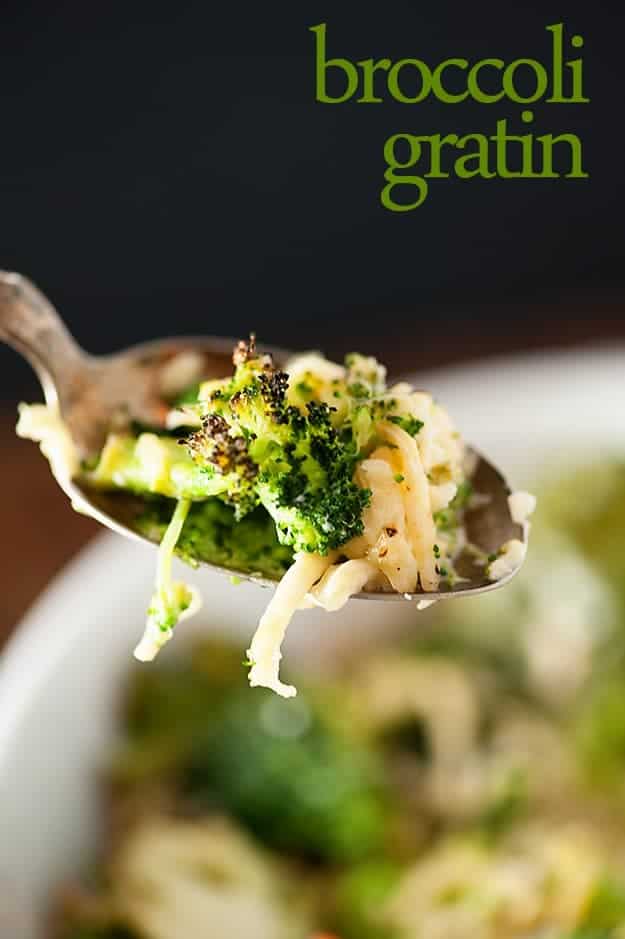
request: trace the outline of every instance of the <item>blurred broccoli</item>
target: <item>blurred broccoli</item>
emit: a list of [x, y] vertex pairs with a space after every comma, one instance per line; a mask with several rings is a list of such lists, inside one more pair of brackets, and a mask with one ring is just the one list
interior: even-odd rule
[[618, 672], [597, 682], [581, 705], [576, 721], [576, 737], [582, 762], [592, 780], [602, 785], [622, 783], [625, 766], [625, 680], [622, 673]]
[[235, 694], [225, 703], [220, 715], [196, 740], [184, 772], [183, 790], [199, 808], [217, 808], [229, 812], [266, 844], [310, 859], [334, 862], [349, 862], [365, 858], [379, 850], [383, 842], [386, 813], [386, 799], [380, 783], [379, 768], [370, 752], [331, 728], [311, 711], [303, 698], [277, 702], [272, 695]]
[[237, 646], [216, 640], [205, 640], [194, 646], [191, 660], [170, 664], [157, 670], [137, 669], [127, 691], [125, 716], [126, 744], [118, 753], [113, 765], [112, 774], [115, 781], [127, 783], [141, 781], [156, 774], [174, 770], [180, 760], [184, 759], [196, 734], [215, 718], [225, 696], [246, 684], [245, 671], [242, 667], [242, 651]]
[[192, 457], [204, 471], [224, 479], [225, 489], [219, 496], [230, 501], [240, 518], [260, 502], [274, 519], [279, 541], [297, 552], [304, 551], [324, 554], [363, 532], [362, 512], [369, 499], [369, 492], [358, 487], [352, 480], [358, 450], [350, 426], [340, 433], [332, 424], [333, 408], [321, 401], [302, 402], [302, 409], [287, 402], [288, 375], [274, 367], [269, 356], [256, 357], [253, 344], [243, 344], [235, 355], [235, 374], [228, 382], [207, 382], [200, 395], [202, 427], [184, 440]]
[[509, 830], [528, 810], [528, 782], [526, 773], [519, 769], [512, 769], [504, 780], [500, 790], [492, 801], [485, 808], [477, 822], [483, 834], [487, 841], [494, 841]]
[[341, 876], [337, 883], [335, 897], [335, 910], [331, 928], [343, 939], [396, 939], [397, 933], [394, 928], [384, 923], [379, 911], [398, 882], [402, 869], [387, 859], [377, 859], [354, 866]]
[[566, 531], [584, 553], [597, 567], [600, 573], [614, 585], [625, 603], [625, 552], [623, 548], [623, 533], [625, 529], [625, 462], [606, 460], [600, 463], [579, 469], [556, 481], [541, 492], [540, 503], [540, 517], [545, 519], [556, 528]]
[[579, 929], [575, 934], [575, 939], [609, 939], [615, 929], [622, 925], [625, 918], [625, 887], [610, 877], [606, 876], [599, 881], [592, 895]]

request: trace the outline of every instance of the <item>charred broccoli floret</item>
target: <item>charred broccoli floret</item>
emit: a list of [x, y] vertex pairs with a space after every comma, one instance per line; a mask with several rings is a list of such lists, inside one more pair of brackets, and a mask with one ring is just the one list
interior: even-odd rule
[[253, 357], [249, 346], [239, 344], [235, 353], [235, 372], [233, 378], [225, 382], [208, 382], [200, 392], [201, 428], [183, 441], [194, 461], [206, 471], [222, 475], [229, 481], [221, 497], [231, 502], [240, 518], [260, 502], [273, 518], [280, 542], [298, 551], [326, 553], [363, 532], [362, 512], [369, 499], [369, 492], [351, 481], [359, 450], [350, 426], [340, 431], [332, 425], [333, 408], [323, 401], [306, 401], [299, 407], [288, 402], [289, 375], [274, 367], [269, 356]]
[[[231, 435], [229, 425], [219, 414], [210, 413], [203, 416], [201, 428], [180, 442], [186, 446], [195, 463], [199, 465], [210, 478], [221, 478], [222, 483], [220, 495], [235, 508], [236, 515], [240, 518], [258, 505], [258, 499], [253, 487], [257, 470], [248, 453], [247, 442], [243, 435]], [[205, 458], [210, 454], [210, 459]]]

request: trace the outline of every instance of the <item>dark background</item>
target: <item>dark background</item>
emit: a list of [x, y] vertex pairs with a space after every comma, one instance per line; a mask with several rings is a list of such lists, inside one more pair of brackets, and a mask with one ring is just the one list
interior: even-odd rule
[[[196, 2], [168, 5], [4, 2], [0, 38], [0, 266], [28, 273], [51, 295], [83, 345], [99, 353], [157, 334], [196, 332], [241, 335], [254, 328], [266, 342], [321, 347], [336, 355], [354, 347], [387, 355], [398, 368], [431, 364], [506, 349], [622, 333], [625, 268], [623, 173], [623, 14], [616, 5], [407, 2], [372, 6], [337, 3], [249, 4]], [[404, 215], [390, 213], [378, 203], [384, 168], [382, 144], [391, 133], [494, 133], [496, 119], [507, 116], [512, 132], [527, 132], [515, 103], [443, 105], [431, 98], [421, 105], [321, 105], [314, 101], [314, 38], [308, 26], [328, 22], [328, 53], [350, 57], [419, 57], [434, 65], [446, 57], [534, 57], [548, 65], [551, 37], [544, 26], [564, 20], [568, 35], [583, 34], [587, 106], [534, 104], [534, 133], [572, 131], [582, 137], [589, 180], [433, 181], [425, 205]], [[4, 347], [0, 351], [1, 394], [9, 401], [36, 388], [28, 368]]]

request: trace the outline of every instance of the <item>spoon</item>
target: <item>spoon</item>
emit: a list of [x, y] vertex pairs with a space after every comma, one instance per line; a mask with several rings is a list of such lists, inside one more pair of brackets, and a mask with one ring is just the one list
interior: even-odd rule
[[[159, 392], [163, 370], [178, 354], [192, 352], [202, 358], [202, 378], [221, 378], [231, 373], [234, 340], [209, 336], [169, 338], [139, 344], [115, 355], [94, 357], [79, 347], [49, 300], [27, 279], [18, 273], [0, 272], [0, 338], [25, 357], [37, 373], [47, 404], [57, 408], [82, 459], [97, 458], [109, 430], [125, 427], [132, 419], [150, 427], [164, 427], [167, 409]], [[508, 503], [509, 488], [502, 474], [474, 449], [467, 448], [472, 469], [469, 476], [474, 495], [464, 513], [467, 538], [480, 552], [464, 550], [454, 564], [460, 579], [452, 587], [442, 583], [440, 591], [408, 594], [363, 591], [356, 597], [379, 600], [415, 599], [423, 602], [473, 596], [491, 591], [507, 583], [520, 570], [520, 563], [506, 576], [494, 582], [489, 581], [479, 554], [490, 555], [511, 539], [526, 540], [526, 527], [513, 522]], [[136, 531], [135, 521], [144, 507], [143, 499], [127, 492], [105, 492], [89, 488], [77, 480], [62, 480], [62, 487], [75, 506], [113, 531], [136, 540], [149, 541]], [[207, 567], [230, 576], [234, 574], [264, 586], [275, 586], [275, 580], [203, 562]], [[270, 353], [278, 365], [285, 363], [291, 353], [281, 348], [258, 346], [259, 353]]]

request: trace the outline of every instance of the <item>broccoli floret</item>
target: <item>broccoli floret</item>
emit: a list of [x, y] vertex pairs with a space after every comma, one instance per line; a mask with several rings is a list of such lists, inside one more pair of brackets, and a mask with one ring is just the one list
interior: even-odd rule
[[259, 503], [253, 485], [258, 470], [248, 454], [247, 442], [244, 436], [230, 433], [230, 425], [218, 414], [210, 413], [203, 416], [201, 428], [179, 442], [186, 446], [193, 459], [211, 478], [217, 475], [222, 481], [223, 498], [233, 505], [238, 518], [241, 518]]
[[234, 693], [224, 704], [223, 712], [196, 741], [184, 772], [184, 791], [199, 808], [220, 808], [234, 816], [267, 845], [310, 859], [343, 862], [357, 861], [379, 851], [383, 842], [387, 813], [385, 795], [380, 785], [379, 767], [368, 750], [327, 725], [302, 697], [278, 704], [270, 694], [255, 696]]
[[371, 494], [353, 481], [355, 464], [376, 446], [375, 423], [392, 413], [396, 401], [384, 395], [384, 369], [374, 360], [355, 355], [349, 356], [345, 369], [322, 360], [308, 362], [321, 373], [296, 367], [292, 388], [287, 373], [275, 367], [270, 357], [257, 355], [253, 341], [238, 344], [234, 354], [235, 369], [232, 378], [209, 381], [189, 391], [195, 419], [202, 421], [198, 429], [187, 428], [177, 440], [167, 433], [110, 434], [97, 463], [84, 476], [92, 486], [107, 489], [121, 489], [199, 502], [216, 497], [231, 507], [237, 523], [262, 505], [274, 521], [279, 543], [295, 552], [329, 553], [363, 532], [362, 514]]
[[369, 491], [357, 487], [352, 478], [359, 451], [351, 429], [337, 430], [332, 424], [332, 410], [325, 402], [303, 401], [301, 409], [287, 402], [288, 375], [274, 367], [269, 357], [252, 357], [239, 347], [235, 356], [236, 369], [232, 379], [222, 383], [210, 382], [200, 395], [203, 413], [201, 429], [186, 438], [185, 443], [193, 459], [200, 465], [233, 479], [219, 496], [230, 501], [241, 518], [260, 501], [273, 518], [280, 542], [297, 552], [306, 551], [324, 554], [363, 532], [362, 512], [369, 499]]

